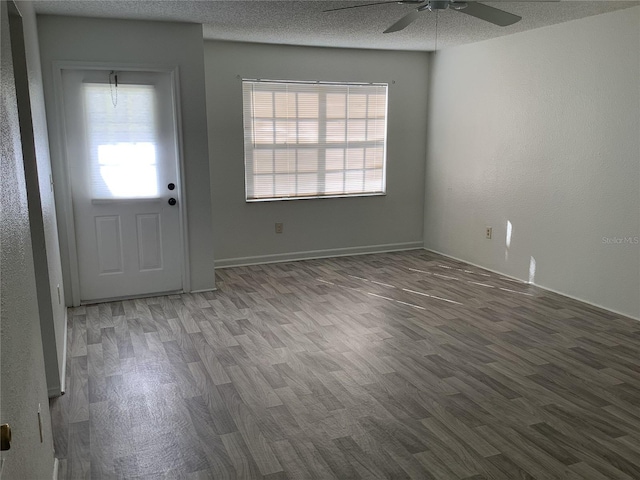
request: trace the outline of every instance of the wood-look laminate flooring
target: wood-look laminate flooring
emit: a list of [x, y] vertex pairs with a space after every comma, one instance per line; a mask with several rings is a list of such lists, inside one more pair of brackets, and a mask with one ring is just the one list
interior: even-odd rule
[[311, 479], [625, 479], [640, 479], [640, 322], [635, 321], [423, 250], [224, 269], [218, 272], [218, 291], [108, 303], [71, 309], [68, 322], [67, 394], [51, 402], [56, 454], [61, 460], [60, 478]]

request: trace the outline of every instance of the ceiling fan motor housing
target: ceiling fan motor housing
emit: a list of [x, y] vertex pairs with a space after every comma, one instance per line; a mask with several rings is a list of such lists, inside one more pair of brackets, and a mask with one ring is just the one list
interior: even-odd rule
[[446, 0], [443, 1], [439, 0], [432, 0], [427, 3], [427, 4], [423, 6], [418, 9], [419, 11], [428, 10], [432, 11], [437, 10], [443, 10], [449, 8], [450, 1]]
[[424, 5], [418, 8], [418, 11], [422, 11], [427, 10], [431, 11], [438, 10], [444, 10], [450, 8], [454, 10], [461, 10], [467, 7], [467, 3], [463, 1], [439, 0], [431, 0]]

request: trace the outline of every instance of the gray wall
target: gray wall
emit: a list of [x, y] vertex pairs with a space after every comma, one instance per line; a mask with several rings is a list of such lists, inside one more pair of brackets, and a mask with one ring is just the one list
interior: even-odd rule
[[[422, 245], [424, 175], [428, 58], [426, 53], [296, 47], [220, 42], [205, 42], [206, 87], [211, 166], [216, 265], [220, 266], [370, 251], [418, 247]], [[255, 78], [389, 83], [387, 174], [387, 196], [371, 197], [245, 203], [241, 80], [237, 77]], [[284, 222], [284, 233], [276, 235], [274, 229], [274, 222]]]
[[[528, 281], [531, 259], [536, 259], [533, 283], [639, 319], [640, 315], [640, 146], [640, 7], [636, 7], [439, 52], [433, 60], [430, 96], [425, 221], [425, 247]], [[506, 243], [506, 222], [513, 224], [510, 246]], [[493, 226], [493, 240], [485, 240], [485, 226]], [[631, 237], [631, 243], [606, 243], [615, 238]]]
[[[61, 157], [58, 115], [55, 107], [53, 77], [53, 61], [110, 62], [119, 64], [179, 66], [180, 104], [181, 109], [190, 256], [191, 290], [210, 289], [214, 287], [214, 274], [210, 184], [207, 138], [207, 122], [205, 106], [202, 25], [162, 22], [154, 22], [48, 16], [38, 16], [38, 23], [42, 64], [54, 176], [57, 185], [63, 192], [68, 189], [65, 179], [60, 171]], [[61, 229], [62, 259], [66, 286], [70, 284], [65, 203], [59, 194], [58, 199], [58, 219]], [[67, 290], [66, 302], [71, 305], [71, 296]]]
[[24, 158], [26, 178], [27, 182], [32, 242], [45, 363], [49, 396], [59, 395], [63, 389], [64, 363], [64, 349], [66, 329], [66, 312], [58, 236], [54, 193], [51, 187], [51, 170], [43, 88], [36, 21], [36, 16], [31, 2], [16, 2], [23, 19], [23, 32], [25, 52], [25, 64], [28, 81], [24, 86], [26, 94], [29, 98], [31, 111], [24, 109], [32, 128], [28, 135], [33, 141], [26, 142], [29, 138], [22, 137], [29, 147], [29, 155]]
[[[0, 59], [0, 109], [1, 148], [0, 165], [0, 282], [0, 398], [2, 421], [10, 424], [13, 429], [13, 440], [11, 450], [1, 453], [4, 460], [3, 479], [30, 479], [51, 478], [54, 464], [52, 441], [38, 307], [35, 301], [36, 291], [24, 167], [22, 158], [16, 95], [10, 46], [7, 2], [0, 2]], [[41, 406], [44, 442], [40, 442], [37, 415], [39, 405]]]

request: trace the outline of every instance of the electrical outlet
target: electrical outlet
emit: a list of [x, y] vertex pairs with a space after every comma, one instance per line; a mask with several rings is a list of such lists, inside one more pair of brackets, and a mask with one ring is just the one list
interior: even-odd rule
[[492, 227], [486, 227], [486, 239], [491, 239], [492, 237]]
[[275, 233], [278, 234], [282, 234], [283, 232], [283, 223], [275, 223]]

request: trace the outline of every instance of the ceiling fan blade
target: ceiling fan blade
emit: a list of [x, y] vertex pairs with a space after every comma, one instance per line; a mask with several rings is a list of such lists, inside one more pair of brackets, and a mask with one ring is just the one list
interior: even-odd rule
[[323, 13], [350, 9], [380, 5], [396, 3], [397, 4], [417, 4], [422, 3], [426, 0], [390, 0], [392, 1], [387, 1], [372, 3], [356, 5], [349, 6], [323, 10]]
[[473, 1], [469, 1], [466, 8], [457, 11], [486, 21], [502, 27], [508, 26], [516, 23], [522, 19], [522, 17], [518, 16], [496, 8]]
[[417, 10], [415, 10], [404, 16], [384, 31], [383, 33], [391, 33], [403, 30], [413, 22], [420, 16], [421, 12]]

